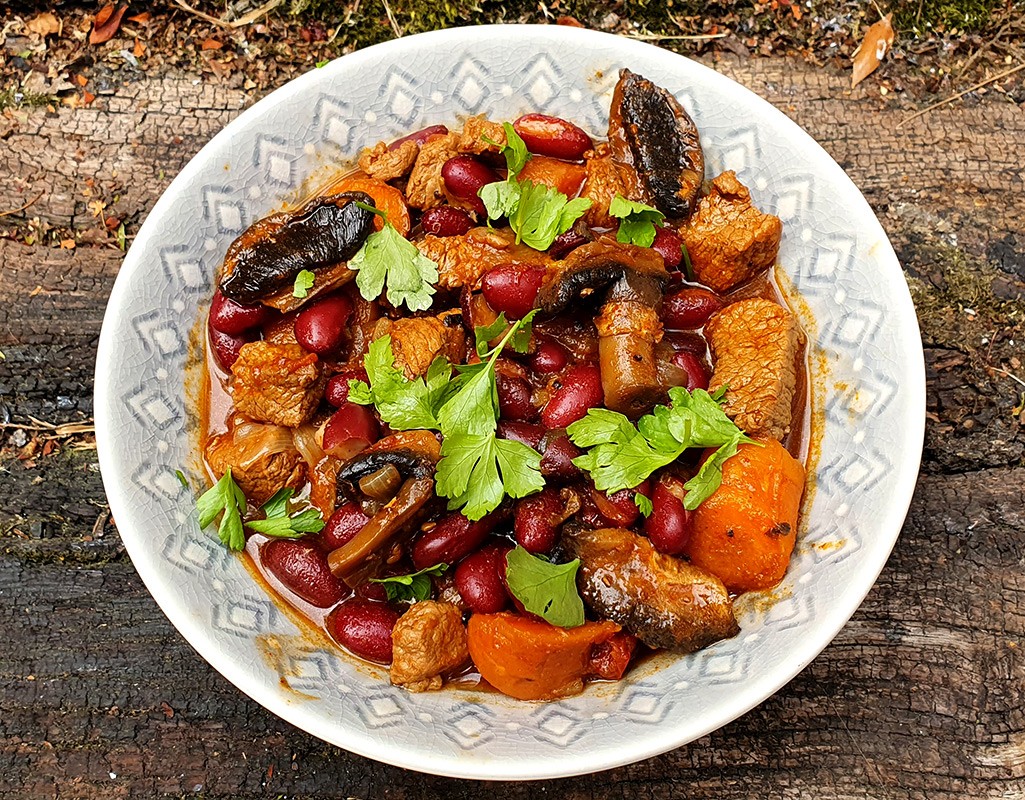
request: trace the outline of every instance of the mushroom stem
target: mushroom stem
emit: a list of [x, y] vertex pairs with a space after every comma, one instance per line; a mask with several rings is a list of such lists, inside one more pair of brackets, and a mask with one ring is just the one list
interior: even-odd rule
[[330, 553], [327, 561], [332, 572], [352, 588], [359, 585], [368, 577], [376, 573], [384, 557], [387, 545], [393, 543], [402, 534], [411, 531], [418, 515], [433, 495], [434, 481], [430, 478], [410, 478], [405, 481], [394, 498], [382, 509], [348, 542]]

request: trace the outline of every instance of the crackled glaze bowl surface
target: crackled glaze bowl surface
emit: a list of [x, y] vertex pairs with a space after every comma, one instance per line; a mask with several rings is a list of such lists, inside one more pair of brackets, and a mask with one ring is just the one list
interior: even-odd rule
[[[858, 190], [823, 150], [783, 114], [731, 80], [682, 57], [630, 40], [572, 28], [530, 26], [450, 30], [398, 40], [349, 55], [287, 84], [233, 121], [190, 162], [155, 206], [127, 256], [113, 290], [101, 335], [96, 376], [96, 425], [103, 479], [121, 535], [142, 578], [173, 624], [218, 671], [274, 713], [331, 743], [381, 761], [432, 773], [486, 779], [533, 779], [583, 773], [628, 763], [669, 750], [716, 729], [768, 697], [809, 663], [852, 615], [882, 568], [906, 515], [918, 469], [924, 421], [924, 370], [917, 322], [900, 267], [882, 229]], [[197, 462], [185, 388], [190, 332], [210, 301], [215, 271], [230, 242], [253, 222], [295, 196], [311, 174], [380, 140], [482, 111], [503, 120], [531, 110], [565, 116], [594, 131], [604, 130], [617, 71], [625, 65], [675, 92], [698, 123], [710, 176], [734, 168], [759, 205], [785, 222], [780, 264], [799, 296], [810, 338], [820, 452], [797, 552], [773, 602], [741, 604], [741, 635], [688, 657], [644, 666], [622, 682], [594, 687], [581, 696], [548, 704], [521, 703], [501, 696], [461, 691], [409, 695], [327, 645], [306, 638], [218, 540], [195, 523], [194, 492], [177, 481], [174, 470]], [[274, 658], [267, 658], [267, 641], [277, 642]]]

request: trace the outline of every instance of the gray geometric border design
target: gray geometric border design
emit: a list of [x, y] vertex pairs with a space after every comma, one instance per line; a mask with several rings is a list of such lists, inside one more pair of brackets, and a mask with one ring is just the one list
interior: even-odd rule
[[[549, 777], [599, 769], [652, 755], [707, 733], [763, 699], [810, 661], [852, 613], [884, 564], [906, 510], [920, 451], [923, 398], [920, 342], [905, 283], [887, 240], [860, 193], [826, 154], [790, 121], [748, 91], [705, 68], [658, 49], [606, 35], [560, 28], [486, 28], [423, 35], [362, 51], [302, 77], [244, 113], [190, 163], [153, 210], [124, 263], [105, 319], [97, 368], [97, 426], [103, 477], [120, 530], [139, 572], [172, 621], [203, 655], [238, 686], [287, 720], [350, 750], [415, 769], [469, 777]], [[481, 111], [505, 120], [531, 110], [566, 115], [593, 131], [603, 130], [612, 86], [622, 65], [675, 90], [698, 122], [710, 170], [735, 168], [759, 205], [785, 220], [780, 262], [814, 319], [807, 320], [825, 421], [814, 491], [791, 569], [767, 611], [744, 604], [741, 636], [693, 655], [644, 667], [620, 684], [593, 687], [580, 697], [539, 705], [460, 690], [413, 696], [376, 679], [335, 649], [312, 645], [293, 657], [294, 689], [311, 698], [298, 700], [256, 651], [258, 635], [297, 636], [298, 630], [208, 532], [197, 529], [190, 494], [175, 481], [174, 470], [194, 462], [195, 443], [186, 432], [185, 345], [211, 289], [216, 264], [235, 235], [301, 189], [303, 182], [380, 139]]]

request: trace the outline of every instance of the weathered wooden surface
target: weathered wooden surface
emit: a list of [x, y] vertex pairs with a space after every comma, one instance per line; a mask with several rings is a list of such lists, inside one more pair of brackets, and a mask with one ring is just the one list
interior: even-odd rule
[[[659, 758], [599, 775], [540, 784], [482, 784], [419, 776], [352, 756], [291, 728], [242, 695], [204, 663], [169, 625], [138, 579], [107, 517], [94, 452], [69, 450], [31, 461], [0, 460], [0, 623], [7, 636], [0, 653], [0, 798], [178, 797], [478, 797], [486, 791], [497, 797], [772, 797], [1025, 798], [1025, 568], [1025, 423], [1011, 412], [1022, 389], [996, 367], [1022, 375], [1023, 350], [1025, 113], [999, 95], [937, 111], [898, 132], [894, 125], [906, 113], [868, 90], [849, 95], [846, 76], [785, 60], [744, 60], [715, 65], [781, 107], [832, 152], [872, 202], [906, 267], [921, 314], [929, 376], [929, 420], [923, 473], [903, 536], [873, 592], [832, 645], [794, 681], [760, 707], [711, 736]], [[28, 213], [60, 227], [91, 225], [83, 188], [87, 179], [120, 204], [133, 231], [184, 161], [245, 104], [243, 93], [167, 74], [127, 85], [93, 109], [34, 111], [0, 146], [0, 205], [13, 207], [45, 190]], [[93, 246], [67, 251], [0, 240], [0, 419], [71, 421], [91, 416], [92, 359], [107, 294], [120, 263], [119, 250]]]

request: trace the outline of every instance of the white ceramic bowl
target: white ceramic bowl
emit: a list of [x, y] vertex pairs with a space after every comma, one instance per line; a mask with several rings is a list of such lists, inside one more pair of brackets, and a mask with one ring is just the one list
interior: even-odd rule
[[[610, 35], [565, 27], [505, 26], [448, 30], [394, 41], [352, 54], [290, 82], [238, 117], [193, 158], [154, 207], [126, 258], [106, 311], [97, 360], [95, 407], [100, 463], [109, 501], [125, 545], [149, 590], [178, 630], [223, 676], [280, 717], [339, 747], [385, 762], [431, 773], [486, 779], [536, 779], [584, 773], [633, 762], [678, 747], [727, 723], [771, 695], [811, 661], [849, 619], [877, 577], [901, 528], [917, 477], [924, 425], [924, 367], [915, 313], [896, 256], [866, 201], [838, 165], [801, 129], [756, 95], [709, 69], [655, 47]], [[483, 111], [500, 120], [537, 110], [567, 117], [604, 131], [612, 86], [624, 65], [677, 93], [700, 129], [710, 176], [734, 168], [759, 205], [785, 222], [780, 261], [815, 323], [809, 328], [821, 450], [797, 551], [774, 603], [743, 603], [740, 635], [688, 657], [645, 666], [620, 683], [592, 688], [581, 696], [548, 704], [522, 703], [496, 695], [449, 691], [414, 695], [388, 685], [385, 672], [364, 669], [330, 646], [307, 639], [211, 533], [198, 530], [192, 493], [177, 482], [174, 471], [195, 463], [196, 445], [184, 388], [189, 335], [211, 297], [214, 272], [228, 245], [245, 227], [297, 193], [307, 176], [382, 139]]]

